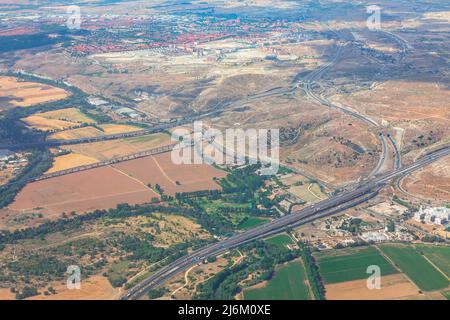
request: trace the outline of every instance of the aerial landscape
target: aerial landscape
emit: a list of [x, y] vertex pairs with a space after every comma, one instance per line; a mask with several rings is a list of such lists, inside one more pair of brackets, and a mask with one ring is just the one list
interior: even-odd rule
[[235, 300], [244, 301], [291, 300], [450, 300], [450, 2], [435, 0], [0, 0], [0, 300], [183, 300]]

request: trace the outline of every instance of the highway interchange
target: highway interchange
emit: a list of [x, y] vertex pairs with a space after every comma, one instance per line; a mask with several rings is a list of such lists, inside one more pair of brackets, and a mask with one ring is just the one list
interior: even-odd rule
[[144, 295], [146, 291], [156, 287], [179, 273], [211, 256], [215, 256], [246, 243], [281, 231], [286, 228], [311, 221], [328, 215], [333, 214], [357, 205], [375, 195], [384, 186], [392, 180], [398, 178], [405, 176], [443, 157], [450, 155], [450, 146], [446, 146], [441, 149], [423, 157], [413, 163], [383, 175], [366, 181], [352, 190], [347, 191], [292, 213], [276, 219], [262, 225], [241, 233], [238, 233], [226, 239], [217, 242], [195, 251], [173, 262], [162, 268], [127, 292], [123, 299], [138, 299]]
[[[382, 146], [382, 151], [377, 165], [371, 173], [357, 185], [335, 196], [317, 203], [254, 228], [234, 235], [226, 239], [217, 242], [195, 251], [165, 266], [127, 292], [121, 299], [139, 299], [149, 290], [158, 286], [181, 272], [211, 256], [215, 256], [246, 243], [281, 231], [289, 227], [312, 221], [316, 219], [342, 211], [366, 201], [376, 195], [381, 188], [393, 180], [399, 180], [412, 172], [425, 166], [440, 158], [450, 154], [450, 146], [446, 146], [421, 158], [408, 166], [402, 167], [399, 150], [390, 134], [386, 137], [380, 130], [378, 137]], [[269, 95], [277, 95], [289, 93], [302, 85], [302, 83], [307, 96], [313, 100], [327, 107], [336, 109], [342, 112], [365, 122], [372, 127], [380, 129], [378, 123], [369, 117], [347, 108], [336, 105], [314, 92], [313, 85], [323, 74], [326, 70], [333, 66], [339, 59], [342, 51], [343, 43], [341, 42], [335, 55], [331, 61], [318, 69], [310, 73], [300, 82], [291, 87], [283, 88], [276, 88], [254, 98], [259, 98]], [[392, 172], [381, 175], [380, 172], [387, 157], [387, 138], [392, 145], [395, 155], [395, 168]]]

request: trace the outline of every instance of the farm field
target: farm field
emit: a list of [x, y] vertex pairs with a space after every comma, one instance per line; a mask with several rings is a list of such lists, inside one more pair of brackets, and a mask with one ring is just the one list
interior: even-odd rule
[[373, 290], [368, 289], [367, 284], [367, 279], [354, 280], [350, 281], [330, 284], [326, 284], [326, 296], [327, 300], [380, 300], [397, 299], [416, 295], [419, 293], [416, 287], [402, 274], [393, 274], [381, 277], [381, 288]]
[[111, 300], [120, 298], [120, 292], [118, 288], [113, 288], [107, 278], [99, 275], [95, 275], [83, 280], [80, 290], [68, 290], [66, 283], [56, 282], [53, 286], [58, 293], [47, 296], [42, 294], [28, 298], [26, 300]]
[[190, 192], [204, 190], [217, 190], [221, 188], [212, 178], [222, 178], [226, 176], [225, 172], [208, 165], [204, 164], [176, 165], [171, 160], [171, 153], [167, 152], [153, 156], [128, 161], [116, 164], [115, 167], [119, 170], [124, 172], [128, 175], [140, 181], [146, 185], [150, 184], [154, 186], [158, 183], [162, 188], [165, 194], [173, 196], [178, 192]]
[[22, 119], [27, 125], [27, 126], [37, 130], [44, 131], [62, 130], [68, 128], [82, 124], [91, 124], [96, 122], [87, 116], [78, 109], [76, 108], [64, 108], [66, 109], [55, 110], [41, 113], [37, 113]]
[[159, 195], [139, 181], [131, 178], [125, 174], [111, 167], [101, 167], [91, 170], [84, 171], [28, 184], [17, 196], [15, 201], [8, 207], [15, 211], [34, 211], [45, 213], [45, 218], [57, 218], [64, 212], [69, 213], [73, 211], [78, 212], [83, 212], [92, 211], [96, 209], [107, 209], [116, 207], [117, 204], [124, 203], [135, 204], [148, 202]]
[[34, 82], [20, 81], [16, 77], [2, 76], [0, 79], [0, 93], [2, 108], [21, 107], [27, 107], [32, 105], [64, 99], [70, 95], [65, 90], [48, 85]]
[[37, 130], [41, 131], [45, 131], [62, 130], [68, 128], [74, 125], [74, 123], [63, 120], [55, 119], [48, 119], [40, 116], [34, 115], [30, 115], [32, 116], [27, 117], [21, 120], [27, 125], [27, 127]]
[[419, 244], [414, 244], [415, 248], [420, 252], [427, 258], [443, 272], [450, 278], [450, 247], [446, 246], [425, 245]]
[[68, 140], [75, 139], [96, 137], [106, 135], [125, 133], [141, 130], [141, 128], [132, 125], [116, 124], [102, 124], [100, 125], [83, 127], [64, 131], [55, 133], [49, 136], [50, 140], [58, 139], [59, 140]]
[[103, 161], [116, 157], [124, 156], [129, 154], [151, 149], [161, 146], [167, 145], [172, 143], [169, 135], [164, 133], [155, 134], [137, 137], [133, 137], [122, 139], [95, 142], [64, 146], [62, 148], [67, 150]]
[[247, 218], [242, 222], [238, 225], [238, 229], [243, 229], [243, 230], [252, 228], [269, 221], [270, 220], [262, 218], [256, 217], [251, 216]]
[[285, 234], [280, 234], [266, 239], [265, 241], [271, 244], [277, 245], [285, 247], [288, 245], [294, 244], [293, 240], [292, 239], [289, 235]]
[[90, 164], [98, 162], [98, 160], [97, 159], [79, 154], [74, 153], [70, 153], [65, 155], [55, 157], [54, 160], [52, 167], [45, 173], [50, 173], [54, 172], [68, 169], [76, 167]]
[[421, 290], [428, 291], [432, 291], [445, 288], [449, 286], [449, 280], [435, 268], [411, 246], [400, 244], [384, 244], [379, 246], [383, 253], [387, 256], [412, 280]]
[[319, 270], [324, 280], [325, 284], [330, 284], [335, 283], [346, 282], [354, 280], [365, 279], [368, 277], [367, 271], [367, 267], [371, 265], [377, 265], [380, 267], [382, 276], [398, 273], [396, 269], [380, 254], [376, 248], [372, 247], [364, 247], [362, 248], [357, 248], [345, 249], [329, 252], [322, 252], [315, 254], [319, 266]]
[[299, 259], [282, 266], [276, 271], [274, 276], [267, 284], [260, 288], [248, 289], [244, 291], [244, 300], [268, 300], [272, 299], [277, 300], [310, 300], [311, 298], [307, 282], [306, 273], [303, 264]]
[[450, 291], [446, 291], [442, 293], [444, 297], [448, 300], [450, 300]]
[[308, 203], [312, 203], [317, 202], [323, 200], [327, 198], [327, 195], [322, 192], [319, 185], [315, 183], [310, 183], [308, 182], [304, 184], [299, 186], [292, 186], [287, 190], [291, 193], [297, 197]]
[[[198, 165], [182, 165], [178, 166], [172, 163], [169, 152], [157, 155], [123, 162], [112, 166], [102, 167], [31, 183], [26, 186], [18, 195], [9, 208], [15, 211], [31, 211], [45, 213], [47, 217], [56, 217], [63, 213], [91, 211], [97, 209], [107, 209], [112, 208], [121, 203], [137, 204], [148, 203], [154, 198], [159, 198], [159, 194], [152, 189], [158, 183], [167, 195], [173, 195], [177, 192], [187, 192], [213, 189], [217, 189], [221, 187], [212, 179], [225, 177], [226, 173], [206, 164]], [[72, 164], [80, 160], [87, 161], [91, 159], [80, 158], [77, 154], [68, 158], [64, 158], [61, 163], [66, 166], [72, 160]]]

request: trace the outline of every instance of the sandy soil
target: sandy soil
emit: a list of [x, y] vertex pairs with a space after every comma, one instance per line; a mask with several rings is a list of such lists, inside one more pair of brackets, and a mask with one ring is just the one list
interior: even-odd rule
[[18, 195], [9, 208], [18, 211], [28, 211], [37, 208], [43, 208], [45, 213], [51, 216], [57, 216], [63, 212], [69, 213], [73, 211], [80, 212], [84, 212], [99, 209], [113, 208], [120, 203], [125, 203], [134, 204], [148, 202], [154, 197], [159, 197], [156, 193], [139, 181], [131, 178], [125, 174], [118, 171], [110, 167], [101, 167], [94, 169], [49, 179], [28, 184]]
[[10, 289], [8, 288], [0, 288], [0, 301], [3, 300], [15, 300], [15, 294], [11, 293]]
[[382, 299], [386, 300], [391, 299], [397, 299], [413, 295], [418, 293], [418, 291], [414, 285], [407, 280], [407, 278], [400, 274], [396, 274], [394, 275], [384, 276], [381, 280], [381, 289], [376, 289], [370, 290], [367, 288], [366, 279], [351, 281], [340, 283], [326, 285], [326, 298], [330, 300], [377, 300]]
[[78, 290], [69, 290], [65, 284], [59, 283], [52, 285], [57, 292], [56, 294], [47, 296], [43, 295], [36, 296], [28, 298], [27, 300], [106, 300], [119, 299], [121, 292], [117, 289], [113, 288], [109, 282], [106, 277], [100, 276], [93, 276], [89, 278], [81, 281], [81, 288]]

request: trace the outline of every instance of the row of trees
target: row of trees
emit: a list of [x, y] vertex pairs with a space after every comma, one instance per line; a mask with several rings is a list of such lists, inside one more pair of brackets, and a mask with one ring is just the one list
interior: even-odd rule
[[309, 246], [303, 242], [299, 242], [300, 250], [300, 254], [304, 263], [307, 277], [314, 295], [316, 299], [325, 300], [325, 287], [317, 264]]
[[48, 150], [44, 149], [34, 149], [28, 159], [28, 165], [14, 178], [8, 183], [0, 187], [0, 209], [10, 204], [21, 189], [31, 180], [38, 177], [51, 168], [52, 164], [53, 158], [51, 154]]

